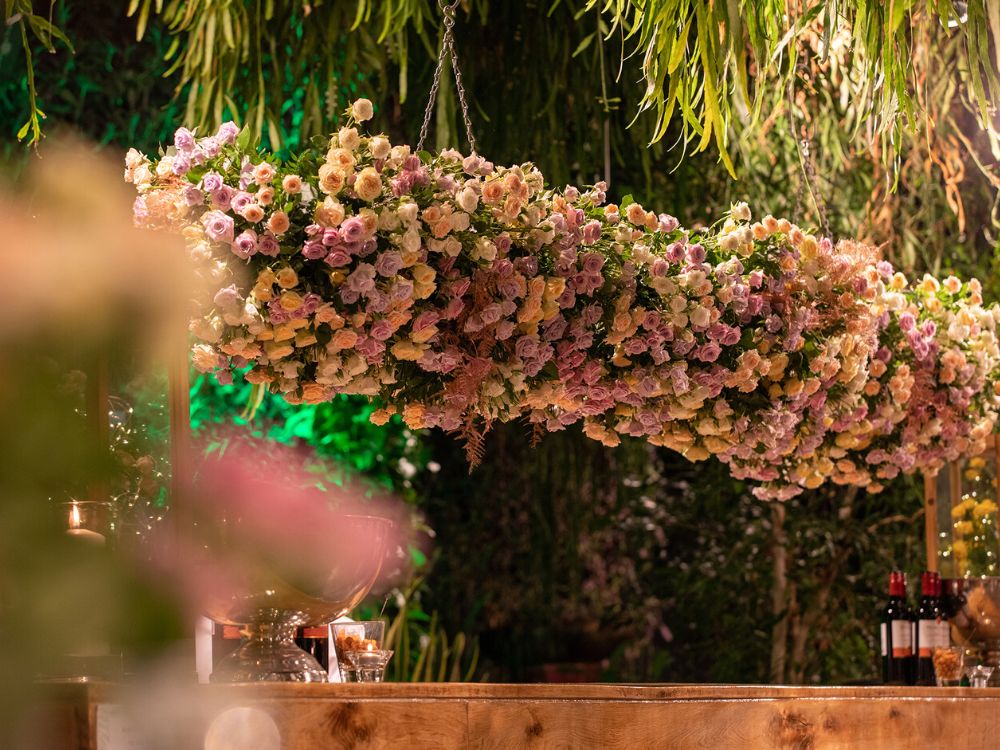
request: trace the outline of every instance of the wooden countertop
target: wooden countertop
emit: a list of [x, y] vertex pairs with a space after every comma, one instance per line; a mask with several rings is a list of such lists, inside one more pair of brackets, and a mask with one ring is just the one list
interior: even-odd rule
[[[380, 684], [264, 684], [192, 686], [171, 689], [99, 684], [50, 684], [50, 707], [71, 739], [65, 750], [130, 750], [152, 746], [153, 739], [135, 745], [134, 739], [152, 737], [164, 747], [223, 750], [328, 750], [346, 748], [779, 748], [818, 750], [838, 748], [961, 748], [965, 750], [1000, 747], [1000, 689], [909, 687], [835, 687], [704, 685], [386, 683]], [[231, 739], [244, 736], [249, 744], [232, 744]]]

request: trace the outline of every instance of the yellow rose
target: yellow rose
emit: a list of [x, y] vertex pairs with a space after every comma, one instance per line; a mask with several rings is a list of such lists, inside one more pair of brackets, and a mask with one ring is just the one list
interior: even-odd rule
[[936, 294], [940, 287], [939, 282], [934, 278], [928, 274], [925, 274], [921, 282], [917, 286], [918, 291], [928, 295], [932, 294]]
[[273, 330], [273, 341], [280, 342], [294, 339], [295, 335], [295, 330], [290, 324], [286, 323], [278, 326], [275, 326]]
[[971, 521], [958, 521], [953, 524], [953, 527], [956, 534], [960, 536], [965, 536], [970, 535], [973, 531], [973, 525]]
[[302, 348], [317, 343], [317, 339], [311, 331], [306, 330], [302, 330], [295, 334], [295, 344], [296, 348]]
[[281, 307], [285, 310], [291, 312], [297, 310], [302, 306], [303, 302], [302, 296], [295, 292], [291, 291], [287, 291], [282, 294], [280, 300]]
[[289, 344], [283, 344], [275, 342], [267, 342], [264, 346], [265, 352], [269, 359], [273, 360], [277, 360], [287, 356], [293, 353], [294, 347]]
[[424, 351], [428, 348], [426, 344], [421, 344], [406, 340], [402, 340], [393, 345], [391, 352], [393, 356], [397, 359], [405, 361], [418, 361], [423, 355]]
[[982, 520], [987, 516], [996, 512], [997, 510], [997, 504], [990, 500], [984, 500], [977, 504], [973, 511], [973, 516], [978, 520]]
[[967, 557], [968, 551], [967, 544], [963, 541], [957, 540], [952, 543], [952, 552], [955, 557], [961, 559]]
[[411, 338], [413, 342], [420, 344], [424, 343], [438, 333], [438, 327], [431, 325], [411, 334]]
[[287, 266], [280, 269], [274, 276], [277, 283], [284, 289], [290, 289], [298, 284], [298, 277], [293, 268]]
[[425, 264], [420, 263], [413, 266], [412, 271], [412, 276], [414, 281], [421, 284], [428, 284], [434, 280], [436, 276], [436, 271]]
[[815, 238], [811, 235], [806, 235], [801, 242], [800, 251], [801, 258], [804, 260], [810, 260], [816, 257], [818, 246]]

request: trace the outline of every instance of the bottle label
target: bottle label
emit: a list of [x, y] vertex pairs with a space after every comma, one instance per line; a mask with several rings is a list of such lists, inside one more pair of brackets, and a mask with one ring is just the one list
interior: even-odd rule
[[937, 619], [935, 620], [920, 620], [917, 627], [918, 649], [918, 656], [924, 658], [932, 657], [934, 648], [947, 648], [950, 644], [950, 631], [947, 621]]
[[880, 626], [881, 657], [882, 655], [884, 657], [888, 655], [888, 651], [887, 624], [883, 622]]
[[931, 657], [935, 643], [936, 631], [933, 620], [918, 620], [917, 627], [917, 656], [924, 658]]
[[302, 638], [325, 639], [329, 638], [329, 626], [324, 626], [322, 627], [303, 627]]
[[911, 656], [913, 652], [913, 647], [912, 642], [914, 637], [912, 623], [906, 620], [893, 620], [891, 623], [891, 632], [893, 648], [892, 651], [892, 656], [896, 658], [903, 658]]
[[947, 648], [951, 646], [950, 633], [950, 627], [947, 620], [937, 620], [933, 623], [934, 627], [933, 646], [936, 648]]

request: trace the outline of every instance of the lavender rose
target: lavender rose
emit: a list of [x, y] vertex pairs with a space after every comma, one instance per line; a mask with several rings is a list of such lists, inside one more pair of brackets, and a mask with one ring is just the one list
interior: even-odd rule
[[213, 210], [205, 213], [202, 217], [202, 221], [209, 239], [217, 242], [221, 241], [230, 242], [233, 240], [234, 228], [234, 223], [231, 217], [217, 210]]
[[234, 254], [244, 259], [248, 259], [258, 251], [258, 241], [256, 233], [253, 230], [247, 229], [237, 236], [233, 242], [232, 249]]

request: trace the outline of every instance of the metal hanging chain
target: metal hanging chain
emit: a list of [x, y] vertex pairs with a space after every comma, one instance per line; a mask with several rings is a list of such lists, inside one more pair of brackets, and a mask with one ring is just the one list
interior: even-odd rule
[[793, 78], [797, 73], [802, 74], [807, 73], [804, 61], [799, 60], [795, 70], [789, 76], [786, 90], [787, 100], [787, 114], [791, 135], [795, 140], [803, 176], [800, 180], [795, 200], [795, 212], [798, 213], [801, 208], [804, 189], [808, 188], [809, 193], [817, 212], [822, 231], [826, 237], [831, 237], [826, 200], [818, 187], [818, 182], [814, 164], [811, 153], [811, 141], [808, 134], [807, 126], [803, 123], [800, 136], [796, 131], [798, 129], [794, 114], [794, 87]]
[[472, 153], [476, 153], [476, 145], [472, 130], [468, 107], [457, 55], [454, 45], [453, 29], [455, 21], [455, 12], [460, 0], [455, 0], [450, 4], [445, 0], [438, 0], [438, 4], [443, 16], [444, 30], [438, 59], [417, 146], [418, 151], [423, 150], [431, 119], [435, 106], [440, 83], [440, 79], [446, 57], [451, 55], [451, 66], [453, 71], [467, 137]]

